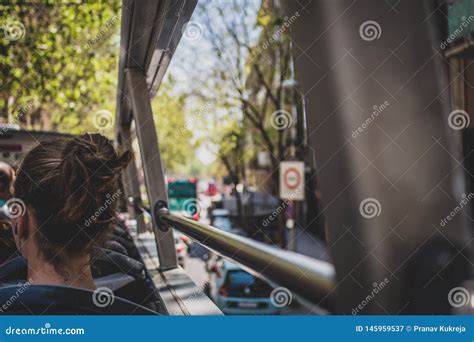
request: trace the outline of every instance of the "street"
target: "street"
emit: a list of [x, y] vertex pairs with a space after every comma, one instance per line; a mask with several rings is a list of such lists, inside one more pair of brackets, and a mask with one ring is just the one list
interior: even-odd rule
[[[195, 283], [198, 288], [202, 288], [205, 283], [209, 281], [209, 277], [205, 267], [205, 261], [202, 259], [207, 252], [207, 249], [197, 243], [194, 243], [185, 264], [185, 270], [188, 275]], [[322, 245], [322, 243], [315, 238], [309, 233], [299, 230], [297, 233], [297, 251], [311, 257], [317, 257], [324, 260], [328, 258], [327, 254]], [[314, 308], [309, 308], [301, 305], [294, 300], [288, 305], [283, 307], [280, 312], [281, 315], [312, 315], [317, 314], [318, 311]]]

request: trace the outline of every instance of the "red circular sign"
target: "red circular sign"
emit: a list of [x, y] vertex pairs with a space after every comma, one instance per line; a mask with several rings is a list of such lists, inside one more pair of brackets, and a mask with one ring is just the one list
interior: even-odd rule
[[289, 167], [284, 173], [283, 177], [285, 185], [285, 187], [286, 185], [289, 189], [294, 190], [298, 188], [301, 182], [301, 177], [300, 173], [297, 169], [293, 167]]

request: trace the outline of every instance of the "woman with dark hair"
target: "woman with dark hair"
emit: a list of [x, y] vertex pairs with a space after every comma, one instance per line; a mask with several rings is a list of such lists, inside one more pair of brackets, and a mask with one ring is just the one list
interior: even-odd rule
[[0, 265], [17, 255], [15, 245], [13, 239], [11, 228], [8, 202], [12, 197], [13, 188], [12, 188], [15, 175], [13, 168], [8, 164], [4, 162], [0, 162]]
[[3, 206], [6, 202], [6, 201], [12, 197], [12, 186], [15, 174], [13, 168], [8, 164], [4, 162], [0, 162], [0, 206]]
[[26, 154], [19, 167], [14, 185], [14, 197], [24, 203], [24, 212], [12, 220], [13, 234], [18, 251], [24, 256], [28, 264], [28, 280], [34, 284], [64, 285], [92, 289], [96, 288], [91, 271], [91, 251], [94, 246], [100, 245], [113, 228], [115, 220], [115, 200], [118, 196], [118, 181], [121, 172], [132, 158], [130, 152], [118, 155], [108, 140], [100, 134], [86, 134], [79, 137], [42, 142]]

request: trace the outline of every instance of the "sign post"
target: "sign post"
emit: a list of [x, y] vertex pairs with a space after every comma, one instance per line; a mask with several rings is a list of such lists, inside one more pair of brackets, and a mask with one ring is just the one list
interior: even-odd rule
[[304, 167], [304, 162], [300, 161], [284, 161], [280, 163], [280, 198], [284, 200], [297, 201], [303, 201], [305, 197], [304, 176], [305, 178]]
[[300, 161], [284, 161], [280, 163], [280, 199], [283, 200], [282, 204], [287, 211], [288, 214], [286, 218], [285, 226], [287, 230], [288, 237], [287, 242], [287, 247], [289, 250], [296, 251], [296, 241], [295, 224], [298, 207], [298, 201], [303, 201], [305, 197], [305, 171], [304, 162]]

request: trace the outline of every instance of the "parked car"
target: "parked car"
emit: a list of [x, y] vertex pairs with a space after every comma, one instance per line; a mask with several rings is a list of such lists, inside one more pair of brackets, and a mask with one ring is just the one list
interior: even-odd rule
[[175, 231], [176, 232], [173, 232], [177, 258], [179, 266], [180, 265], [184, 269], [185, 265], [186, 258], [188, 254], [188, 246], [183, 240], [180, 236], [184, 236], [180, 233]]
[[218, 193], [218, 189], [215, 183], [209, 183], [207, 188], [204, 193], [207, 196], [212, 197], [217, 195]]
[[238, 226], [230, 216], [230, 211], [227, 209], [218, 208], [220, 209], [215, 209], [211, 211], [210, 224], [215, 227], [231, 233], [246, 236], [245, 231]]
[[186, 249], [187, 254], [189, 255], [190, 252], [193, 245], [193, 243], [192, 239], [185, 235], [175, 230], [174, 232], [174, 236], [180, 240], [185, 244], [187, 248]]
[[240, 268], [237, 264], [221, 259], [210, 267], [211, 279], [209, 292], [211, 298], [222, 311], [228, 315], [253, 315], [258, 314], [267, 315], [278, 314], [280, 309], [273, 305], [270, 299], [272, 288], [269, 284], [247, 272]]
[[[185, 268], [185, 260], [189, 253], [191, 247], [193, 243], [191, 239], [179, 232], [174, 229], [173, 233], [176, 252], [178, 263], [181, 267]], [[149, 240], [151, 245], [153, 245], [155, 240], [154, 239], [154, 235], [149, 232], [140, 234], [141, 238], [145, 240]], [[152, 220], [150, 214], [146, 212], [143, 212], [145, 224], [150, 225]], [[137, 227], [136, 226], [136, 220], [128, 220], [131, 225], [132, 232], [136, 232]], [[150, 249], [153, 251], [153, 248]]]

